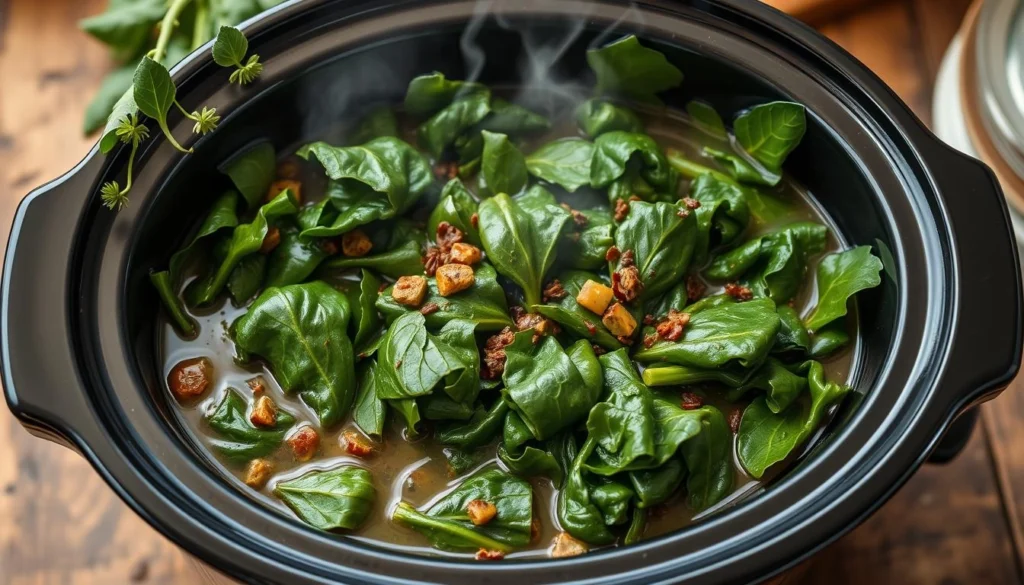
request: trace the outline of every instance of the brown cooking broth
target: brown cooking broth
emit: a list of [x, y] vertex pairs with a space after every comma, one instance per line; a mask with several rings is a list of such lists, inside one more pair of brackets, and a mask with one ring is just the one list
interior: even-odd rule
[[[174, 365], [185, 359], [206, 355], [214, 364], [214, 385], [199, 403], [178, 406], [181, 418], [200, 443], [208, 445], [214, 436], [204, 419], [216, 407], [229, 387], [250, 395], [245, 381], [262, 374], [267, 383], [267, 392], [281, 409], [291, 412], [299, 422], [307, 422], [321, 431], [320, 453], [311, 462], [297, 463], [286, 444], [268, 458], [275, 466], [275, 476], [258, 492], [244, 484], [245, 466], [230, 463], [211, 449], [206, 453], [215, 467], [242, 492], [289, 516], [293, 513], [271, 494], [277, 482], [297, 477], [313, 469], [326, 469], [341, 463], [360, 465], [371, 471], [378, 496], [371, 515], [360, 529], [347, 534], [378, 546], [425, 554], [470, 557], [472, 553], [451, 553], [431, 548], [426, 538], [411, 529], [389, 521], [391, 508], [401, 499], [417, 506], [428, 504], [480, 468], [497, 465], [496, 443], [481, 449], [480, 463], [461, 477], [450, 477], [442, 446], [433, 443], [427, 431], [413, 441], [406, 438], [400, 417], [389, 416], [387, 431], [374, 456], [364, 459], [348, 456], [339, 437], [347, 430], [359, 431], [350, 420], [327, 432], [320, 429], [315, 416], [296, 396], [284, 394], [267, 368], [258, 362], [243, 366], [234, 362], [235, 348], [228, 334], [228, 325], [245, 312], [224, 299], [214, 308], [191, 313], [201, 328], [197, 339], [184, 340], [165, 318], [158, 328], [164, 380]], [[734, 493], [696, 518], [686, 506], [683, 489], [649, 516], [644, 538], [671, 532], [747, 498], [761, 490], [763, 484], [779, 474], [795, 457], [772, 467], [760, 481], [747, 475], [734, 455], [736, 474]], [[817, 221], [831, 228], [826, 252], [812, 260], [801, 295], [793, 303], [802, 315], [814, 305], [816, 294], [813, 276], [820, 257], [841, 249], [832, 224], [804, 189], [787, 177], [772, 193], [793, 205], [794, 210], [781, 224], [799, 221]], [[665, 148], [677, 148], [689, 158], [711, 165], [699, 152], [706, 144], [725, 150], [729, 147], [694, 128], [683, 115], [647, 115], [647, 132]], [[531, 479], [534, 488], [535, 514], [541, 519], [542, 535], [529, 549], [510, 554], [508, 558], [543, 557], [558, 529], [554, 511], [556, 492], [550, 479]], [[823, 361], [827, 380], [848, 381], [856, 344]], [[703, 393], [706, 401], [727, 415], [739, 405], [726, 402], [713, 388]], [[524, 152], [551, 139], [576, 133], [575, 124], [567, 124], [524, 148]], [[303, 189], [306, 198], [325, 182], [318, 177], [304, 180]], [[752, 225], [748, 236], [770, 231], [780, 225]]]

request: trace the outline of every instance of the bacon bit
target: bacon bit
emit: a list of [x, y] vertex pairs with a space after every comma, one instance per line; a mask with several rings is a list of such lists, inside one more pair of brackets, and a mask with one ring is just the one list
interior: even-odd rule
[[451, 245], [449, 252], [449, 263], [461, 264], [471, 266], [479, 262], [482, 257], [482, 253], [480, 249], [473, 245], [461, 242], [457, 242]]
[[682, 200], [683, 205], [690, 210], [695, 210], [701, 207], [700, 201], [694, 199], [689, 197], [684, 197]]
[[437, 268], [447, 263], [440, 248], [435, 246], [429, 246], [423, 258], [424, 270], [428, 276], [435, 276]]
[[320, 248], [322, 252], [329, 256], [335, 256], [338, 252], [338, 245], [334, 240], [326, 239], [320, 242]]
[[684, 219], [688, 218], [690, 214], [690, 211], [686, 209], [682, 208], [678, 210], [677, 209], [676, 215], [681, 218]]
[[473, 213], [471, 216], [470, 221], [472, 227], [477, 228], [478, 226], [479, 221], [479, 217], [477, 213]]
[[560, 532], [553, 541], [550, 551], [551, 558], [563, 558], [577, 556], [584, 554], [589, 550], [585, 543], [574, 538], [566, 532]]
[[740, 285], [737, 283], [728, 283], [725, 287], [725, 293], [739, 301], [747, 301], [753, 299], [753, 294], [750, 288]]
[[545, 286], [542, 292], [542, 298], [545, 303], [549, 302], [552, 300], [560, 300], [566, 297], [568, 293], [567, 293], [558, 279], [554, 279]]
[[256, 402], [250, 415], [250, 421], [254, 426], [261, 427], [271, 427], [276, 424], [277, 416], [277, 406], [269, 396], [263, 395]]
[[248, 486], [258, 490], [263, 488], [273, 473], [274, 467], [272, 463], [264, 459], [252, 459], [247, 468], [246, 476], [244, 481]]
[[640, 278], [639, 271], [635, 266], [627, 266], [612, 274], [613, 294], [623, 303], [631, 302], [639, 296], [643, 289], [643, 284]]
[[505, 327], [501, 332], [488, 338], [485, 342], [483, 350], [483, 362], [481, 368], [481, 378], [491, 380], [499, 378], [503, 374], [506, 357], [504, 348], [515, 340], [515, 335], [510, 327]]
[[435, 313], [439, 310], [439, 306], [435, 303], [427, 303], [420, 309], [420, 313], [425, 316]]
[[617, 222], [622, 222], [627, 216], [629, 212], [629, 203], [620, 198], [616, 200], [614, 208], [614, 220]]
[[341, 235], [342, 253], [348, 257], [361, 257], [369, 253], [373, 246], [372, 242], [366, 234], [361, 229], [356, 229]]
[[620, 263], [620, 267], [624, 268], [627, 267], [635, 266], [635, 255], [633, 250], [627, 250], [621, 254]]
[[270, 227], [267, 232], [259, 249], [259, 253], [264, 254], [268, 254], [276, 248], [280, 244], [281, 238], [281, 234], [279, 228], [275, 227]]
[[665, 319], [658, 323], [656, 328], [658, 336], [669, 341], [677, 341], [682, 337], [684, 329], [690, 319], [689, 313], [682, 313], [673, 309], [669, 313]]
[[620, 335], [615, 338], [622, 344], [627, 346], [632, 345], [633, 341], [631, 337], [626, 335]]
[[454, 178], [458, 175], [459, 166], [456, 161], [448, 161], [446, 162], [440, 162], [435, 165], [433, 169], [433, 173], [438, 180], [450, 180]]
[[257, 376], [246, 381], [246, 383], [249, 388], [254, 395], [260, 395], [265, 391], [266, 387], [264, 378], [261, 376]]
[[742, 417], [742, 413], [740, 409], [734, 408], [730, 413], [728, 417], [728, 423], [731, 430], [733, 434], [737, 433], [739, 429]]
[[584, 320], [584, 324], [589, 333], [592, 335], [596, 333], [596, 325], [588, 320]]
[[486, 524], [496, 517], [497, 513], [497, 507], [492, 503], [478, 498], [467, 503], [467, 514], [474, 526], [481, 526]]
[[605, 259], [609, 262], [613, 262], [619, 259], [620, 255], [620, 251], [617, 247], [613, 245], [607, 251], [605, 255]]
[[417, 307], [422, 304], [426, 296], [428, 287], [426, 279], [420, 276], [402, 276], [396, 282], [391, 291], [391, 297], [397, 303], [411, 307]]
[[595, 356], [597, 356], [604, 355], [608, 351], [604, 348], [596, 344], [592, 344], [592, 348], [594, 352]]
[[319, 448], [320, 438], [316, 430], [311, 426], [306, 425], [299, 428], [287, 441], [292, 450], [295, 459], [299, 461], [306, 461], [310, 460]]
[[373, 446], [359, 435], [357, 432], [349, 430], [344, 432], [341, 437], [346, 451], [350, 455], [361, 458], [367, 457], [373, 454], [374, 450]]
[[653, 333], [645, 335], [643, 340], [643, 344], [645, 348], [649, 348], [653, 346], [657, 342], [659, 335]]
[[690, 274], [692, 275], [687, 276], [686, 284], [688, 301], [693, 302], [701, 299], [704, 295], [706, 290], [706, 286], [702, 279], [699, 276]]
[[168, 385], [175, 395], [181, 400], [193, 399], [203, 394], [209, 388], [213, 374], [213, 363], [208, 357], [200, 357], [185, 360], [175, 365], [168, 376]]
[[493, 550], [489, 550], [481, 548], [476, 552], [475, 559], [479, 561], [496, 561], [503, 560], [505, 556], [504, 552]]
[[275, 181], [270, 185], [266, 198], [267, 203], [272, 200], [285, 190], [290, 190], [296, 202], [302, 204], [302, 183], [296, 180], [287, 179]]
[[694, 393], [690, 392], [683, 392], [681, 398], [681, 407], [685, 410], [695, 410], [700, 408], [703, 404], [701, 397]]
[[644, 325], [649, 326], [654, 325], [656, 321], [654, 316], [650, 314], [645, 314], [642, 321]]
[[574, 223], [577, 228], [582, 229], [588, 225], [589, 221], [587, 217], [582, 213], [574, 209], [569, 209]]
[[444, 250], [453, 244], [463, 241], [464, 235], [462, 231], [448, 222], [443, 221], [438, 224], [435, 236], [435, 240], [438, 246]]

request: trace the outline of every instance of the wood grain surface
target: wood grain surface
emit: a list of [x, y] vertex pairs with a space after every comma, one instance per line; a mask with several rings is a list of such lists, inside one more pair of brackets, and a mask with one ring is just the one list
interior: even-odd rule
[[[835, 585], [998, 585], [1022, 583], [1021, 513], [1024, 507], [1024, 397], [1015, 384], [995, 401], [984, 406], [981, 426], [960, 458], [945, 466], [929, 466], [921, 470], [878, 513], [805, 564], [802, 577], [787, 582]], [[128, 583], [194, 585], [197, 579], [181, 553], [130, 511], [76, 454], [30, 436], [0, 407], [0, 585], [118, 585]], [[80, 134], [82, 111], [109, 64], [104, 50], [76, 29], [78, 19], [102, 10], [106, 0], [0, 0], [0, 159], [0, 233], [6, 234], [17, 203], [31, 188], [71, 168], [94, 143]], [[879, 74], [924, 120], [929, 120], [932, 84], [943, 52], [968, 5], [968, 0], [773, 0], [781, 7], [798, 12]]]

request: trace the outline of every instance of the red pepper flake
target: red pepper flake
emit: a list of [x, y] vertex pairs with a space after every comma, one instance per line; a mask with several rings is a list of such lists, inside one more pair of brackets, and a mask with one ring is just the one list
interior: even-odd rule
[[669, 314], [665, 319], [658, 323], [656, 328], [658, 336], [669, 341], [677, 341], [682, 337], [684, 329], [690, 319], [689, 313], [684, 313], [674, 310], [670, 310]]
[[690, 210], [695, 210], [701, 207], [700, 201], [694, 199], [689, 197], [684, 197], [682, 200], [683, 205]]
[[627, 216], [629, 212], [629, 203], [620, 198], [616, 200], [614, 208], [614, 219], [616, 222], [620, 222], [624, 220]]
[[655, 321], [655, 317], [653, 315], [649, 314], [645, 314], [643, 318], [643, 324], [649, 326], [654, 325]]
[[747, 301], [753, 299], [753, 294], [750, 288], [740, 285], [737, 283], [728, 283], [725, 287], [725, 293], [739, 301]]
[[613, 262], [619, 259], [620, 255], [620, 251], [617, 247], [613, 245], [607, 251], [605, 255], [605, 259], [609, 262]]
[[586, 328], [591, 335], [595, 334], [596, 330], [596, 325], [588, 320], [584, 320], [584, 324]]
[[620, 267], [628, 267], [635, 266], [635, 255], [633, 250], [627, 250], [621, 254], [620, 263]]
[[645, 348], [650, 348], [657, 342], [658, 338], [658, 334], [648, 334], [644, 336], [643, 344]]
[[470, 221], [472, 227], [477, 228], [478, 226], [479, 221], [479, 217], [477, 213], [473, 213], [471, 216]]
[[735, 407], [730, 413], [728, 417], [728, 423], [732, 433], [736, 434], [739, 430], [742, 414], [741, 410]]
[[439, 306], [435, 303], [427, 303], [420, 309], [420, 313], [425, 316], [435, 313], [439, 310]]
[[695, 410], [701, 408], [703, 404], [701, 397], [694, 393], [690, 392], [683, 392], [681, 398], [681, 407], [685, 410]]

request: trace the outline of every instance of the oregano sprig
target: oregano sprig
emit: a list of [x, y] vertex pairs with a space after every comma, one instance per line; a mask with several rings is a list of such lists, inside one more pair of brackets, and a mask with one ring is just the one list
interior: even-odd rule
[[236, 68], [229, 77], [229, 82], [241, 85], [247, 85], [256, 79], [262, 73], [263, 65], [259, 61], [259, 56], [253, 53], [243, 65], [248, 48], [248, 40], [238, 29], [228, 26], [222, 26], [214, 43], [212, 53], [214, 61], [221, 66]]
[[[101, 151], [106, 154], [119, 142], [131, 145], [125, 186], [123, 190], [117, 181], [106, 182], [101, 189], [101, 198], [105, 206], [113, 210], [120, 210], [128, 204], [128, 194], [131, 188], [134, 160], [140, 142], [148, 137], [149, 129], [139, 120], [139, 113], [153, 119], [172, 146], [183, 153], [192, 153], [193, 149], [182, 146], [171, 132], [167, 120], [172, 105], [178, 109], [184, 117], [194, 122], [193, 134], [205, 135], [217, 128], [220, 118], [215, 108], [205, 106], [190, 113], [176, 100], [176, 89], [168, 69], [161, 61], [166, 55], [167, 41], [170, 37], [169, 30], [177, 25], [180, 12], [189, 0], [173, 0], [162, 22], [160, 35], [155, 48], [142, 58], [134, 73], [132, 85], [115, 106], [107, 122], [107, 128], [100, 142]], [[248, 40], [237, 28], [222, 26], [214, 43], [213, 54], [215, 62], [227, 67], [236, 67], [229, 78], [231, 83], [248, 84], [261, 74], [262, 68], [258, 55], [253, 54], [243, 66], [242, 62], [248, 49]]]

